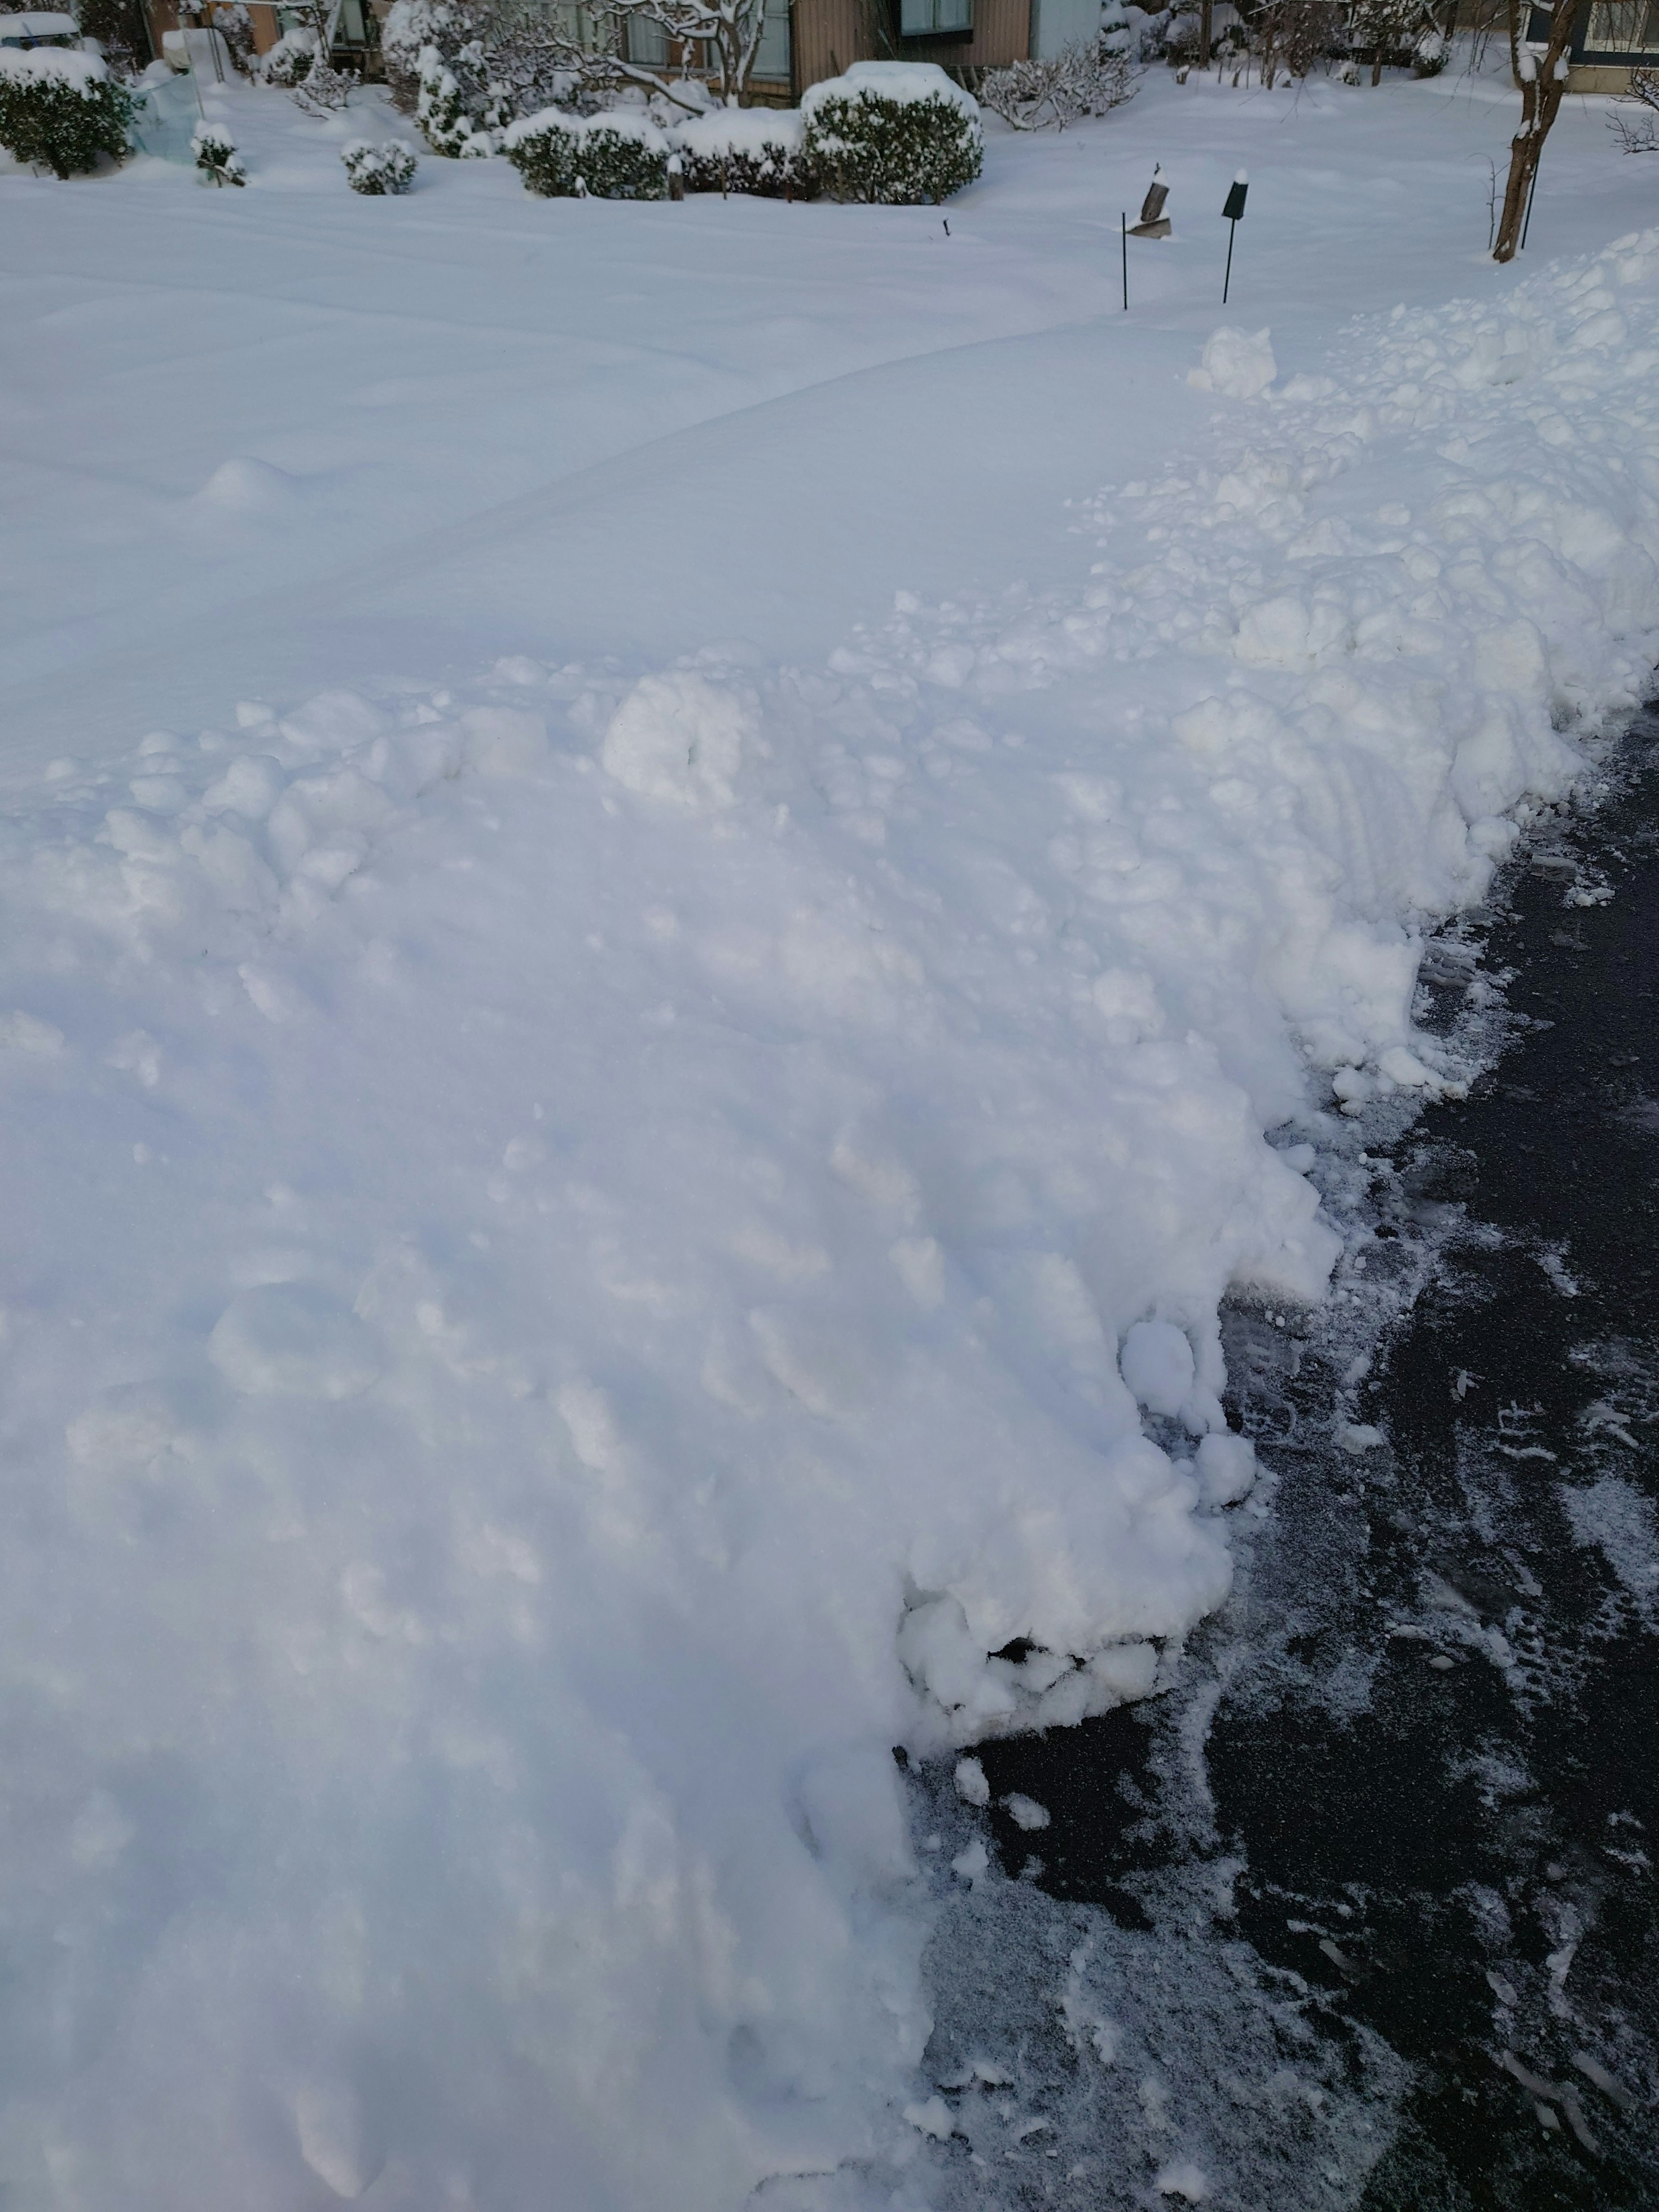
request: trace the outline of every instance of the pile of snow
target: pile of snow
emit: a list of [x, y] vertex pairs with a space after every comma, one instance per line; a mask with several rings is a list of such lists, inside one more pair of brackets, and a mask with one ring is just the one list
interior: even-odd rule
[[1267, 330], [1251, 334], [1231, 325], [1216, 331], [1205, 346], [1200, 366], [1189, 373], [1188, 382], [1193, 388], [1243, 399], [1251, 399], [1270, 387], [1279, 372]]
[[1301, 1167], [1262, 1134], [1328, 1101], [1456, 1079], [1409, 1017], [1422, 921], [1482, 892], [1528, 794], [1562, 790], [1591, 733], [1637, 697], [1659, 645], [1659, 233], [1474, 305], [1368, 323], [1316, 376], [1227, 403], [1199, 447], [1094, 504], [1100, 558], [1073, 592], [896, 611], [812, 670], [713, 652], [646, 675], [505, 663], [464, 695], [392, 683], [143, 740], [117, 774], [62, 761], [0, 821], [0, 1060], [15, 1134], [3, 1162], [7, 1467], [0, 1602], [9, 1694], [8, 2033], [32, 2064], [6, 2094], [0, 2174], [21, 2203], [288, 2208], [312, 2193], [495, 2209], [531, 2203], [726, 2212], [766, 2177], [867, 2166], [872, 2203], [951, 2122], [916, 2075], [930, 2022], [920, 1961], [929, 1924], [890, 1747], [951, 1755], [995, 1731], [1068, 1722], [1153, 1690], [1230, 1583], [1229, 1522], [1255, 1470], [1224, 1421], [1218, 1302], [1232, 1286], [1316, 1298], [1336, 1249]]

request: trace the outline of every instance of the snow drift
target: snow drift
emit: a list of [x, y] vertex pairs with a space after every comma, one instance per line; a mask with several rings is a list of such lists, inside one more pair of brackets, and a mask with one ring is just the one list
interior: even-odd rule
[[604, 2208], [731, 2208], [765, 2178], [927, 2154], [902, 2114], [929, 2027], [918, 1961], [928, 1923], [890, 1747], [933, 1753], [1146, 1694], [1229, 1585], [1227, 1514], [1250, 1487], [1249, 1449], [1225, 1433], [1217, 1304], [1231, 1286], [1316, 1298], [1334, 1251], [1297, 1155], [1263, 1139], [1310, 1106], [1458, 1079], [1409, 1018], [1420, 922], [1480, 893], [1528, 794], [1562, 790], [1592, 733], [1638, 695], [1659, 632], [1658, 234], [1474, 307], [1401, 316], [1352, 333], [1319, 379], [1222, 375], [1210, 449], [1095, 503], [1099, 560], [1069, 597], [896, 611], [817, 670], [768, 670], [720, 652], [641, 677], [505, 663], [465, 697], [381, 684], [142, 744], [118, 777], [62, 763], [4, 821], [8, 1466], [3, 1553], [11, 1961], [0, 2014], [25, 2063], [8, 2087], [0, 2168], [19, 2205], [420, 2204]]

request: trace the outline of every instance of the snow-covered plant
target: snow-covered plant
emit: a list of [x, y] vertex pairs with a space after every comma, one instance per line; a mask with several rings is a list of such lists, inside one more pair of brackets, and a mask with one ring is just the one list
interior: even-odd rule
[[1372, 57], [1372, 85], [1379, 84], [1384, 63], [1389, 59], [1402, 60], [1412, 56], [1421, 35], [1432, 26], [1425, 23], [1425, 0], [1347, 0], [1346, 27], [1348, 44], [1355, 52]]
[[1659, 70], [1632, 68], [1630, 81], [1630, 95], [1645, 112], [1633, 118], [1615, 108], [1607, 119], [1620, 142], [1620, 151], [1627, 154], [1659, 153]]
[[242, 75], [252, 76], [257, 60], [252, 19], [243, 0], [231, 0], [231, 4], [218, 5], [213, 9], [212, 24], [223, 38], [234, 67]]
[[412, 117], [418, 100], [421, 57], [426, 47], [434, 48], [446, 60], [474, 36], [470, 11], [454, 0], [393, 0], [381, 26], [381, 52], [387, 88], [395, 106]]
[[262, 82], [276, 88], [291, 90], [308, 75], [317, 58], [316, 33], [306, 26], [287, 30], [264, 57], [258, 69]]
[[905, 205], [942, 201], [978, 178], [982, 162], [982, 135], [978, 104], [934, 64], [867, 62], [854, 64], [843, 76], [811, 86], [801, 102], [806, 158], [831, 195], [845, 200]]
[[979, 100], [1017, 129], [1060, 128], [1083, 117], [1103, 115], [1133, 98], [1138, 78], [1123, 52], [1106, 50], [1103, 45], [1072, 46], [1053, 58], [1022, 60], [988, 74], [980, 88]]
[[757, 108], [746, 110], [715, 109], [702, 116], [685, 119], [672, 127], [668, 137], [679, 158], [684, 189], [689, 192], [720, 192], [794, 198], [811, 197], [816, 186], [805, 154], [803, 122], [799, 112]]
[[484, 158], [495, 152], [498, 142], [492, 110], [490, 90], [481, 46], [473, 41], [447, 60], [438, 47], [430, 45], [421, 52], [415, 117], [418, 127], [433, 153], [453, 158]]
[[1337, 0], [1269, 0], [1256, 11], [1250, 26], [1251, 47], [1257, 56], [1263, 86], [1270, 89], [1280, 70], [1291, 79], [1305, 78], [1317, 63], [1340, 51], [1345, 40], [1344, 13]]
[[246, 174], [228, 130], [222, 124], [204, 120], [198, 122], [191, 141], [195, 166], [205, 180], [210, 180], [216, 185], [244, 185]]
[[417, 167], [416, 156], [410, 147], [397, 140], [376, 143], [360, 140], [345, 146], [341, 156], [351, 190], [369, 196], [401, 195], [410, 191]]
[[661, 131], [646, 118], [616, 113], [582, 118], [558, 109], [549, 109], [510, 125], [501, 148], [530, 191], [544, 197], [592, 197], [610, 199], [657, 200], [668, 198], [669, 143]]
[[1428, 78], [1441, 73], [1446, 65], [1447, 41], [1443, 33], [1436, 26], [1431, 25], [1419, 34], [1413, 49], [1412, 64], [1413, 73], [1418, 78]]
[[94, 169], [101, 155], [118, 159], [129, 150], [125, 130], [131, 113], [131, 98], [125, 88], [112, 80], [103, 58], [87, 52], [45, 46], [29, 50], [0, 47], [0, 144], [18, 161], [49, 169], [61, 179]]

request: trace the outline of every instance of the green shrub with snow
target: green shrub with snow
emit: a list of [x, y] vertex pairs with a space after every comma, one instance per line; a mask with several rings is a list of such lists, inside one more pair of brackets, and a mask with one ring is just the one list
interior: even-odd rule
[[224, 125], [204, 120], [198, 123], [191, 138], [195, 165], [205, 180], [218, 185], [244, 185], [246, 174], [229, 132]]
[[689, 192], [723, 192], [792, 198], [810, 198], [816, 186], [805, 149], [805, 126], [799, 112], [752, 107], [746, 110], [715, 109], [678, 124], [668, 133], [672, 147], [680, 155], [684, 189]]
[[119, 160], [129, 149], [125, 130], [131, 113], [131, 96], [112, 79], [102, 58], [90, 52], [44, 46], [30, 50], [0, 48], [0, 144], [18, 161], [49, 169], [61, 179], [94, 169], [101, 155]]
[[475, 42], [447, 56], [435, 46], [427, 46], [420, 53], [415, 116], [417, 125], [433, 153], [453, 158], [484, 158], [495, 153], [499, 143], [483, 51]]
[[416, 156], [408, 146], [396, 140], [376, 144], [367, 141], [356, 141], [342, 149], [342, 157], [351, 190], [368, 196], [401, 195], [410, 191], [416, 170]]
[[585, 118], [551, 107], [510, 125], [501, 148], [530, 191], [544, 197], [591, 197], [611, 199], [656, 200], [667, 198], [669, 140], [656, 125], [643, 117], [613, 112]]
[[982, 162], [982, 137], [978, 104], [936, 64], [865, 61], [853, 65], [843, 76], [810, 87], [801, 103], [805, 158], [828, 191], [842, 200], [899, 204], [941, 202], [978, 178]]
[[272, 88], [292, 90], [309, 76], [317, 58], [317, 37], [314, 29], [303, 27], [288, 30], [266, 53], [258, 67], [261, 82]]

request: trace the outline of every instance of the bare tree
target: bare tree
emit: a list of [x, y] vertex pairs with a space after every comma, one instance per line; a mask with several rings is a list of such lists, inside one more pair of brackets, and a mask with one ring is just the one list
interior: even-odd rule
[[1659, 70], [1638, 68], [1632, 70], [1630, 90], [1632, 98], [1642, 105], [1644, 112], [1632, 119], [1615, 111], [1607, 117], [1607, 122], [1620, 141], [1621, 151], [1627, 154], [1659, 153]]
[[1081, 117], [1103, 115], [1133, 96], [1139, 73], [1132, 69], [1126, 55], [1104, 51], [1098, 46], [1079, 45], [1052, 58], [1019, 60], [988, 73], [980, 88], [979, 100], [1017, 129], [1063, 128]]
[[[684, 109], [696, 112], [703, 104], [701, 94], [690, 91], [688, 79], [706, 75], [713, 82], [724, 106], [743, 106], [764, 27], [764, 0], [597, 0], [590, 12], [601, 33], [597, 42], [586, 41], [572, 30], [555, 29], [549, 33], [550, 51], [556, 52], [560, 65], [585, 87], [602, 91], [632, 85], [659, 95]], [[634, 59], [629, 32], [635, 26], [648, 27], [678, 58], [677, 64], [653, 65]]]
[[1269, 0], [1256, 11], [1251, 27], [1251, 44], [1256, 52], [1263, 88], [1271, 90], [1279, 70], [1293, 80], [1305, 77], [1319, 60], [1330, 51], [1343, 33], [1343, 13], [1336, 0]]
[[1493, 259], [1505, 264], [1513, 258], [1518, 246], [1545, 140], [1554, 122], [1566, 89], [1569, 65], [1568, 58], [1579, 0], [1552, 0], [1546, 48], [1541, 58], [1522, 42], [1522, 9], [1525, 0], [1509, 0], [1508, 20], [1512, 72], [1522, 97], [1522, 122], [1511, 142], [1510, 167], [1493, 252]]

